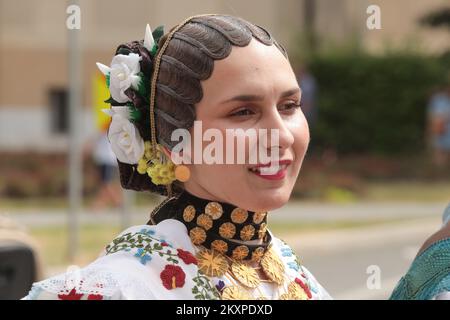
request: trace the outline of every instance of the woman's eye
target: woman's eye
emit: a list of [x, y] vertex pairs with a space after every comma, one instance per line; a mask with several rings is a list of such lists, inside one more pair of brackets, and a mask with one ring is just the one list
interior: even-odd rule
[[241, 109], [230, 114], [230, 116], [246, 116], [254, 114], [255, 113], [251, 110], [247, 108], [242, 108], [244, 109]]
[[301, 101], [300, 103], [288, 103], [281, 106], [279, 108], [280, 111], [294, 111], [296, 109], [301, 107], [302, 105]]

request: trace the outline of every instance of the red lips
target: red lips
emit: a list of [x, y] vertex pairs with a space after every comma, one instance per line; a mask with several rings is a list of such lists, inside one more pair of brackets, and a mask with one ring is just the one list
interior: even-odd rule
[[278, 161], [278, 165], [276, 162], [272, 162], [265, 164], [258, 164], [248, 169], [251, 172], [258, 176], [267, 180], [281, 180], [285, 178], [287, 172], [287, 168], [292, 162], [292, 160], [286, 159]]

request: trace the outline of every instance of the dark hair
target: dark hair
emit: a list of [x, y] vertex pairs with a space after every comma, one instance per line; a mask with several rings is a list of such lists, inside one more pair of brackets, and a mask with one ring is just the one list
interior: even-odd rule
[[[246, 47], [253, 38], [266, 45], [275, 44], [287, 59], [287, 51], [274, 40], [268, 31], [241, 18], [227, 15], [196, 16], [175, 32], [162, 56], [156, 89], [155, 104], [155, 118], [157, 138], [158, 143], [172, 150], [176, 142], [171, 141], [171, 134], [175, 129], [180, 128], [191, 129], [196, 118], [195, 104], [201, 101], [203, 94], [200, 82], [209, 78], [213, 71], [214, 61], [226, 58], [231, 52], [233, 46]], [[138, 173], [135, 165], [126, 164], [119, 161], [119, 166], [121, 183], [123, 188], [141, 191], [149, 191], [165, 195], [167, 190], [164, 186], [154, 185], [148, 175]], [[141, 114], [140, 119], [135, 124], [144, 140], [150, 140], [150, 129], [149, 98], [141, 95], [132, 89], [124, 91]], [[153, 69], [153, 58], [144, 46], [142, 40], [119, 45], [115, 54], [123, 54], [136, 53], [143, 57], [140, 63], [141, 70], [149, 83]], [[167, 39], [168, 33], [159, 38], [158, 48], [161, 48]], [[180, 191], [177, 187], [174, 192]]]

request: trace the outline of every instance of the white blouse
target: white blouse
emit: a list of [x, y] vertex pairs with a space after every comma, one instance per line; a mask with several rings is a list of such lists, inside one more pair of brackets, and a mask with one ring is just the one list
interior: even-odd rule
[[[104, 251], [96, 260], [84, 268], [78, 269], [35, 283], [29, 293], [24, 299], [68, 299], [72, 300], [109, 299], [188, 299], [220, 299], [219, 291], [225, 286], [233, 285], [233, 280], [230, 276], [214, 277], [208, 277], [200, 273], [195, 255], [201, 248], [192, 244], [185, 225], [180, 221], [173, 219], [166, 219], [155, 225], [144, 225], [131, 227], [121, 233]], [[272, 248], [284, 264], [285, 276], [285, 284], [279, 287], [274, 283], [262, 281], [256, 289], [248, 289], [250, 294], [255, 298], [278, 299], [286, 291], [287, 286], [294, 281], [302, 286], [304, 299], [332, 299], [327, 292], [307, 269], [300, 264], [296, 256], [288, 245], [283, 241], [275, 237], [271, 232], [272, 240]]]

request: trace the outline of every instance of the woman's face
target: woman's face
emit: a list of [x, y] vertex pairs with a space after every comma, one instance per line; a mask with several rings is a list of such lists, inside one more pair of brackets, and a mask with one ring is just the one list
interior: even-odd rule
[[[210, 128], [218, 129], [223, 135], [223, 144], [224, 164], [190, 164], [191, 176], [185, 184], [186, 190], [197, 196], [208, 199], [226, 202], [251, 211], [267, 211], [281, 207], [288, 201], [296, 180], [309, 143], [309, 131], [307, 122], [300, 108], [296, 106], [300, 103], [301, 93], [294, 73], [288, 61], [275, 45], [267, 46], [253, 39], [247, 47], [233, 47], [231, 54], [225, 59], [215, 61], [212, 76], [202, 82], [203, 98], [196, 106], [197, 121], [201, 121], [203, 132]], [[226, 129], [240, 129], [246, 130], [252, 128], [258, 130], [265, 129], [269, 132], [267, 142], [258, 139], [259, 147], [265, 148], [268, 155], [274, 156], [278, 150], [279, 160], [282, 165], [274, 174], [268, 175], [254, 163], [250, 165], [249, 154], [257, 149], [247, 138], [244, 150], [238, 150], [238, 145], [235, 140], [233, 152], [245, 152], [245, 164], [225, 164], [226, 152]], [[269, 138], [272, 129], [278, 130], [279, 140]], [[202, 149], [212, 142], [203, 142]], [[193, 138], [193, 148], [198, 147]]]

